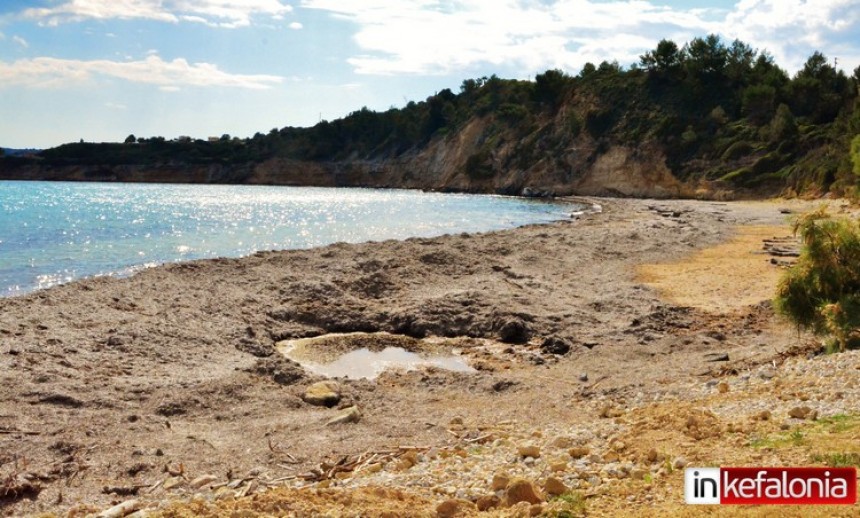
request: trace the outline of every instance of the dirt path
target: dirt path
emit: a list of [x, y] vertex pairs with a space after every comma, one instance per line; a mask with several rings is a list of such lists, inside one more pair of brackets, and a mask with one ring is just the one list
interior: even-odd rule
[[[401, 487], [398, 466], [407, 446], [442, 455], [461, 443], [482, 449], [481, 429], [509, 422], [508, 444], [490, 445], [504, 455], [528, 426], [539, 443], [579, 426], [595, 445], [618, 433], [600, 413], [623, 411], [675, 398], [726, 373], [744, 373], [787, 357], [805, 343], [789, 328], [777, 322], [765, 302], [718, 313], [667, 301], [636, 276], [639, 265], [672, 262], [731, 239], [738, 225], [786, 225], [782, 205], [633, 200], [597, 200], [605, 211], [570, 221], [493, 233], [353, 245], [338, 244], [306, 251], [260, 253], [248, 258], [192, 262], [147, 270], [129, 279], [92, 279], [0, 302], [0, 476], [11, 490], [0, 501], [0, 512], [11, 515], [103, 508], [136, 496], [145, 503], [201, 493], [209, 498], [225, 488], [250, 494], [271, 485], [316, 483], [319, 464], [375, 453], [384, 485]], [[301, 397], [315, 379], [274, 352], [277, 341], [325, 334], [381, 331], [414, 338], [447, 337], [478, 371], [469, 375], [435, 370], [387, 374], [375, 381], [342, 381], [340, 402], [333, 408], [309, 405]], [[469, 474], [476, 487], [463, 488], [454, 469], [449, 484], [425, 481], [409, 487], [431, 506], [458, 494], [467, 500], [487, 491], [486, 472]], [[331, 426], [325, 424], [341, 409], [358, 406], [360, 421]], [[325, 484], [358, 484], [348, 474]], [[195, 489], [191, 483], [205, 474], [213, 479]], [[527, 469], [547, 469], [538, 462]]]

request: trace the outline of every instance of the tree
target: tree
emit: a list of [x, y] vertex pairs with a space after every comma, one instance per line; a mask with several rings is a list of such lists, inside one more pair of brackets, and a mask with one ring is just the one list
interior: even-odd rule
[[860, 135], [856, 135], [851, 142], [851, 148], [850, 152], [853, 165], [853, 171], [856, 175], [860, 176]]
[[794, 223], [794, 232], [800, 236], [803, 246], [796, 265], [789, 269], [780, 281], [774, 302], [778, 312], [786, 316], [799, 327], [810, 330], [816, 334], [833, 337], [835, 347], [841, 351], [857, 345], [860, 338], [860, 225], [857, 221], [845, 218], [833, 219], [826, 213], [826, 206], [800, 217]]
[[767, 85], [752, 85], [744, 90], [742, 96], [742, 111], [748, 118], [752, 122], [757, 125], [761, 125], [768, 121], [771, 117], [776, 96], [776, 91], [774, 87]]
[[677, 72], [680, 68], [682, 61], [682, 55], [677, 44], [671, 40], [663, 39], [658, 44], [654, 51], [650, 51], [640, 57], [640, 63], [644, 67], [651, 73], [655, 73], [664, 77]]
[[125, 144], [132, 144], [137, 142], [137, 138], [132, 134], [130, 134], [124, 141]]
[[570, 79], [564, 72], [556, 69], [552, 70], [548, 70], [542, 74], [538, 74], [535, 78], [534, 95], [536, 101], [545, 103], [554, 108], [560, 104], [564, 97], [567, 85]]

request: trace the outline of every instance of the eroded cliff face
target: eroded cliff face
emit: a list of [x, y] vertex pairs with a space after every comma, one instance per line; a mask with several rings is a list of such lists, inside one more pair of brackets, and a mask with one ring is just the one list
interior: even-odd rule
[[530, 134], [525, 135], [515, 127], [502, 126], [493, 118], [475, 118], [454, 133], [436, 137], [421, 149], [414, 149], [393, 158], [370, 158], [333, 162], [318, 162], [273, 158], [257, 163], [229, 164], [196, 164], [170, 163], [155, 165], [75, 165], [55, 166], [39, 160], [0, 162], [0, 179], [140, 182], [297, 185], [310, 186], [356, 186], [436, 190], [536, 196], [591, 195], [668, 198], [672, 197], [707, 196], [707, 190], [696, 193], [695, 188], [678, 180], [667, 167], [664, 153], [656, 143], [644, 143], [635, 147], [615, 143], [597, 142], [584, 132], [577, 135], [566, 134], [558, 120], [546, 120]]

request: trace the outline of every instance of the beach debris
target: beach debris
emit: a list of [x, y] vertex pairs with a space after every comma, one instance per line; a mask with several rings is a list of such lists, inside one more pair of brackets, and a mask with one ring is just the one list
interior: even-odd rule
[[0, 501], [7, 499], [14, 500], [25, 497], [36, 495], [41, 491], [41, 486], [34, 480], [38, 477], [29, 473], [19, 473], [17, 474], [12, 474], [0, 480]]
[[705, 361], [710, 362], [722, 362], [729, 361], [729, 354], [722, 352], [716, 352], [714, 353], [707, 353], [704, 355]]
[[317, 406], [321, 406], [332, 407], [341, 401], [341, 387], [336, 381], [327, 380], [314, 383], [307, 388], [303, 394], [302, 398], [306, 403]]
[[132, 499], [121, 503], [101, 512], [95, 516], [98, 518], [122, 518], [140, 509], [142, 505], [140, 501], [136, 499]]

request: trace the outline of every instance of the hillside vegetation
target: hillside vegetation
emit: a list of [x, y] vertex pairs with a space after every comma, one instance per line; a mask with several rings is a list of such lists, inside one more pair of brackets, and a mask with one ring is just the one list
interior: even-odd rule
[[[791, 78], [769, 55], [737, 40], [728, 44], [712, 34], [681, 46], [665, 39], [626, 70], [613, 61], [586, 65], [576, 77], [551, 69], [529, 81], [501, 79], [495, 76], [463, 81], [458, 93], [445, 89], [424, 100], [379, 113], [363, 108], [341, 119], [321, 122], [310, 128], [284, 127], [241, 140], [225, 134], [218, 142], [128, 137], [124, 143], [71, 143], [41, 152], [34, 174], [33, 160], [3, 158], [0, 175], [15, 178], [15, 170], [30, 166], [30, 176], [48, 168], [62, 178], [64, 167], [101, 166], [100, 180], [113, 178], [104, 168], [131, 166], [144, 168], [133, 178], [147, 180], [145, 168], [171, 167], [158, 175], [158, 180], [199, 181], [396, 186], [492, 192], [554, 194], [568, 193], [677, 196], [712, 195], [719, 192], [757, 194], [854, 194], [860, 166], [852, 164], [852, 155], [860, 155], [860, 112], [857, 108], [860, 67], [849, 77], [818, 52]], [[182, 166], [218, 166], [220, 172], [183, 178]], [[300, 162], [320, 165], [306, 174], [294, 172]]]

